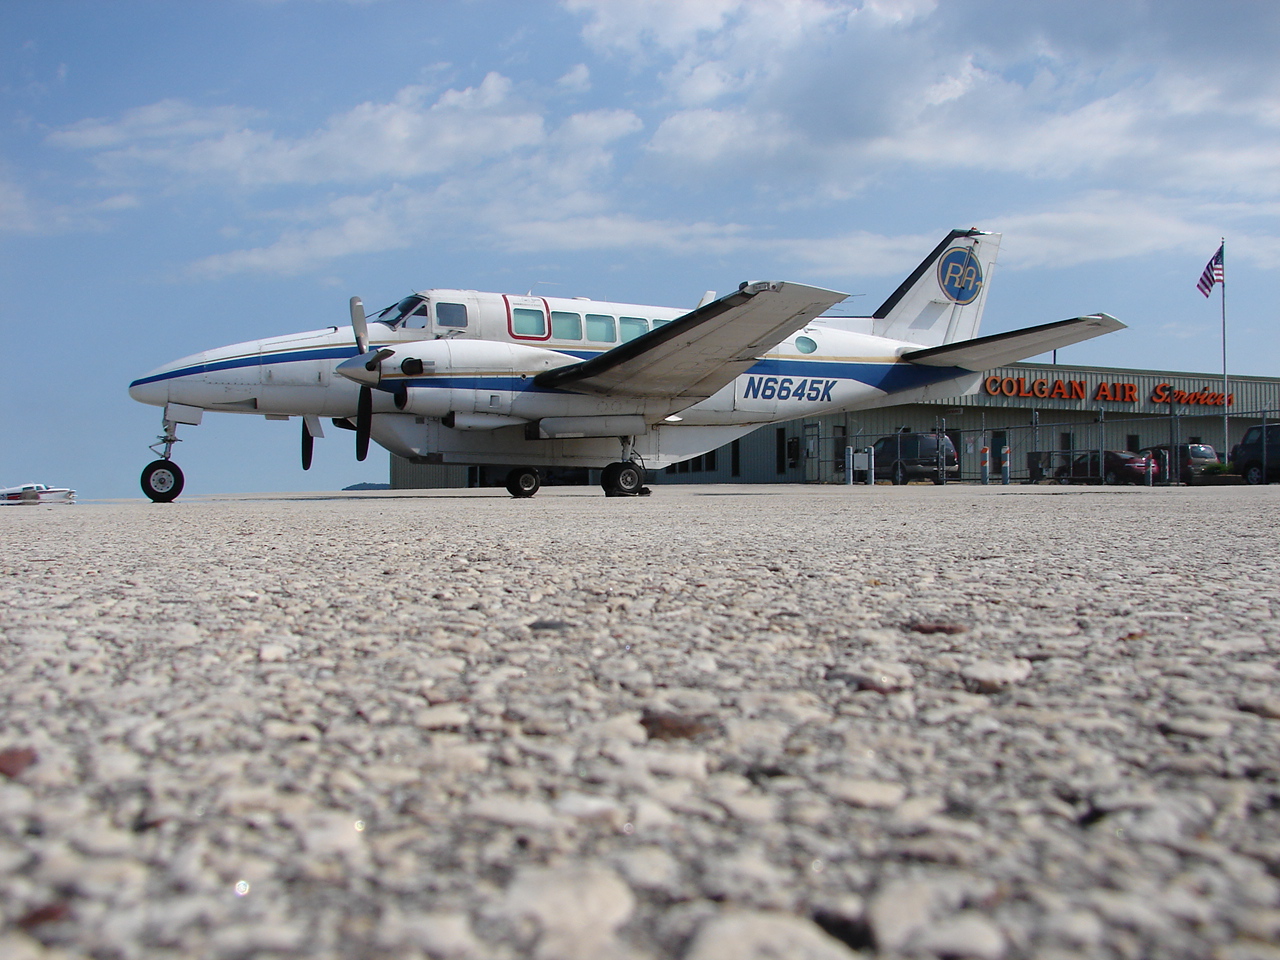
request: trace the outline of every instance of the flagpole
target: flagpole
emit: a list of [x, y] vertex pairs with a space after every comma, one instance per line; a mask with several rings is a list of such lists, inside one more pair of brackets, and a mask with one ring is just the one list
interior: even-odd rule
[[1221, 241], [1223, 278], [1221, 282], [1222, 355], [1223, 383], [1223, 416], [1224, 444], [1222, 454], [1225, 457], [1230, 455], [1229, 426], [1229, 406], [1228, 399], [1230, 395], [1228, 378], [1227, 355], [1227, 333], [1225, 303], [1225, 236]]

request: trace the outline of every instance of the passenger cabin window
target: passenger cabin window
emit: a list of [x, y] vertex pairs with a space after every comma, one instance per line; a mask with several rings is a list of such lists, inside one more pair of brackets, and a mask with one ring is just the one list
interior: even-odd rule
[[516, 307], [512, 311], [512, 331], [516, 336], [545, 338], [547, 334], [546, 327], [546, 316], [544, 311], [536, 309]]
[[552, 315], [552, 333], [554, 338], [581, 340], [582, 336], [582, 318], [580, 314], [570, 312], [554, 311]]
[[593, 342], [612, 343], [617, 341], [615, 321], [612, 316], [590, 314], [586, 315], [586, 327], [587, 339]]
[[466, 304], [445, 302], [438, 302], [436, 306], [436, 322], [438, 326], [461, 328], [465, 328], [468, 323]]
[[621, 341], [625, 343], [635, 339], [648, 331], [648, 323], [646, 319], [631, 317], [620, 317], [620, 327]]
[[655, 319], [652, 324], [654, 330], [671, 322], [670, 320], [660, 319]]

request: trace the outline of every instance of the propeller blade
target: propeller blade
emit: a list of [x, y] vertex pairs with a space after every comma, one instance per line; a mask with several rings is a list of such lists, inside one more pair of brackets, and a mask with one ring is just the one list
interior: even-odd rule
[[361, 385], [359, 392], [358, 409], [356, 421], [356, 459], [361, 462], [365, 460], [369, 450], [373, 400], [371, 387]]
[[302, 421], [302, 430], [301, 449], [302, 467], [305, 472], [311, 468], [313, 455], [314, 439], [308, 427], [305, 416]]
[[350, 313], [353, 330], [357, 347], [361, 355], [368, 353], [368, 328], [363, 304], [361, 298], [357, 296], [350, 299]]

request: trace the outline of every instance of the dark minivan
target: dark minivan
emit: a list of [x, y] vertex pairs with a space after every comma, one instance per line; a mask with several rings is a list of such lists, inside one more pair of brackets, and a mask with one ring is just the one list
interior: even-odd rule
[[939, 472], [939, 442], [943, 448], [944, 467], [947, 480], [958, 479], [960, 474], [957, 450], [949, 436], [931, 433], [900, 433], [878, 439], [873, 445], [875, 478], [890, 478], [894, 484], [904, 484], [913, 479], [926, 479], [941, 483]]
[[1266, 426], [1266, 438], [1265, 451], [1263, 445], [1263, 429], [1260, 425], [1248, 428], [1241, 442], [1232, 449], [1230, 459], [1233, 469], [1241, 475], [1247, 484], [1256, 485], [1280, 479], [1280, 424], [1271, 424]]

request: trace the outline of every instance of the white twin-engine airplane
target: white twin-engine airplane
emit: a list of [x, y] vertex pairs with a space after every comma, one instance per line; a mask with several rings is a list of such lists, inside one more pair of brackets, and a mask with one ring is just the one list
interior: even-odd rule
[[205, 411], [248, 413], [275, 419], [302, 418], [302, 466], [310, 467], [313, 438], [323, 437], [322, 418], [356, 433], [356, 459], [365, 460], [370, 439], [415, 463], [510, 466], [506, 487], [514, 497], [530, 497], [540, 488], [539, 466], [603, 467], [602, 486], [609, 496], [644, 494], [645, 472], [711, 451], [767, 423], [972, 393], [984, 371], [1125, 327], [1112, 316], [1097, 314], [975, 339], [1001, 235], [969, 230], [951, 232], [870, 318], [823, 317], [845, 294], [796, 283], [749, 282], [718, 300], [711, 291], [693, 311], [600, 301], [433, 289], [406, 298], [367, 322], [360, 298], [350, 299], [351, 325], [217, 348], [169, 363], [130, 384], [133, 399], [164, 407], [163, 433], [152, 448], [160, 457], [142, 472], [142, 490], [155, 502], [170, 502], [182, 491], [183, 474], [170, 458], [178, 424], [197, 425]]

